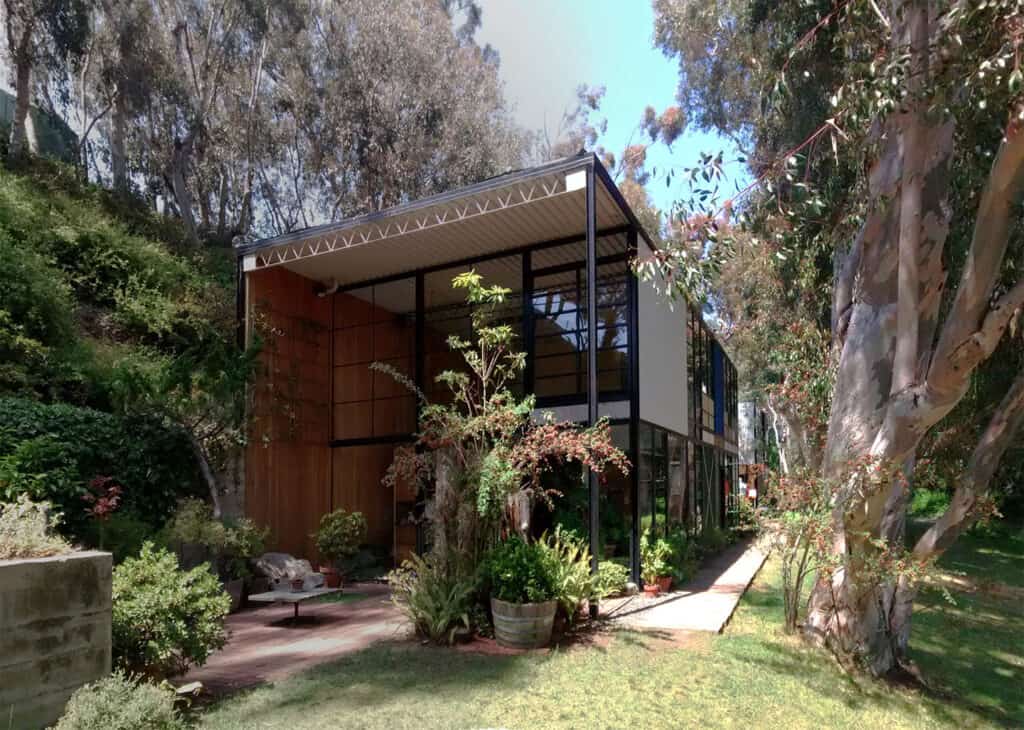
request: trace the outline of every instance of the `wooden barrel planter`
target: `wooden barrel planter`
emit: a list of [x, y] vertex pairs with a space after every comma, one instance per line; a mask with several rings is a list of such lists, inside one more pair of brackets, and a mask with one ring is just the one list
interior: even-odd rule
[[491, 606], [496, 640], [501, 645], [509, 648], [524, 649], [540, 648], [550, 643], [557, 602], [551, 601], [540, 603], [518, 604], [505, 602], [491, 597]]

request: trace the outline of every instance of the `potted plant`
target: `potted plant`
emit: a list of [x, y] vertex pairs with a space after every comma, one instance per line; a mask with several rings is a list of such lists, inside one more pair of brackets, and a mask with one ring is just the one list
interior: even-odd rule
[[313, 536], [317, 550], [321, 557], [320, 571], [324, 576], [327, 587], [336, 588], [341, 585], [342, 577], [336, 567], [337, 560], [354, 556], [367, 533], [367, 523], [361, 512], [350, 512], [340, 509], [324, 515], [321, 519], [319, 529]]
[[268, 528], [260, 528], [249, 518], [242, 518], [225, 524], [220, 549], [219, 561], [222, 565], [221, 571], [226, 591], [232, 599], [232, 612], [238, 610], [245, 600], [252, 576], [250, 562], [263, 553], [266, 539], [269, 533]]
[[672, 549], [668, 542], [661, 538], [652, 539], [647, 530], [642, 534], [640, 542], [641, 574], [644, 584], [644, 592], [648, 595], [656, 595], [661, 591], [669, 591], [672, 579], [668, 562], [671, 555]]
[[491, 552], [484, 566], [484, 575], [489, 585], [494, 631], [498, 643], [509, 648], [528, 649], [546, 646], [550, 642], [557, 605], [551, 554], [537, 543], [531, 543], [518, 536], [513, 536], [497, 545]]

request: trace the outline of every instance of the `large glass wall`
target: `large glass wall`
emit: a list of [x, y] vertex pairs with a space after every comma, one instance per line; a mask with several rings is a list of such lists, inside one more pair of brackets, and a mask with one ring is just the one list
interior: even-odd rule
[[[541, 402], [572, 402], [585, 400], [587, 385], [587, 290], [585, 268], [585, 250], [582, 244], [570, 244], [536, 252], [532, 257], [532, 282], [531, 313], [533, 390]], [[616, 238], [604, 238], [599, 241], [599, 254], [603, 257], [597, 268], [597, 343], [598, 387], [603, 397], [629, 397], [628, 330], [629, 273], [624, 243]]]
[[[599, 554], [602, 559], [615, 561], [629, 568], [633, 547], [633, 484], [631, 476], [612, 470], [599, 483]], [[537, 534], [557, 526], [583, 537], [589, 537], [589, 492], [583, 471], [578, 465], [570, 464], [557, 469], [545, 476], [545, 486], [558, 492], [551, 510], [541, 504], [534, 517], [533, 527]], [[629, 425], [616, 423], [611, 425], [612, 440], [616, 446], [629, 455]]]
[[[445, 402], [450, 396], [449, 386], [437, 382], [437, 376], [446, 370], [465, 370], [465, 363], [461, 355], [452, 351], [448, 344], [449, 337], [455, 336], [467, 341], [472, 341], [471, 315], [474, 307], [467, 303], [465, 290], [452, 288], [452, 281], [459, 274], [472, 269], [482, 276], [485, 285], [506, 287], [510, 292], [503, 304], [488, 311], [488, 322], [495, 324], [506, 324], [512, 327], [514, 335], [513, 347], [518, 351], [525, 351], [526, 346], [522, 338], [522, 298], [523, 284], [522, 255], [515, 255], [485, 261], [469, 266], [461, 266], [424, 274], [424, 390], [432, 402]], [[522, 393], [522, 372], [512, 387], [514, 391]]]
[[639, 425], [639, 457], [637, 461], [639, 487], [640, 531], [650, 530], [656, 535], [666, 535], [673, 528], [686, 525], [691, 508], [687, 487], [686, 441], [682, 436], [642, 421]]

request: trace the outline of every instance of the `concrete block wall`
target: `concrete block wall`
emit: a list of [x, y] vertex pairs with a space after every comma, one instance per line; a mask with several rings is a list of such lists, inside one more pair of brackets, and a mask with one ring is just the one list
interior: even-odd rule
[[0, 561], [0, 728], [42, 728], [54, 722], [62, 713], [67, 700], [74, 691], [84, 684], [106, 676], [111, 671], [111, 590], [112, 562], [110, 553], [83, 552], [48, 558]]

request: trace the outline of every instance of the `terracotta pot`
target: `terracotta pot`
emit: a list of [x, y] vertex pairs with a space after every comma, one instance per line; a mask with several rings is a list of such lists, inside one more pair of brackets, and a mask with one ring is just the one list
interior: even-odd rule
[[324, 577], [326, 587], [331, 588], [337, 588], [341, 586], [342, 582], [342, 575], [331, 566], [320, 566], [319, 571]]
[[670, 591], [673, 579], [672, 576], [661, 576], [657, 578], [657, 583], [661, 592], [665, 592], [666, 593]]
[[660, 586], [656, 583], [649, 583], [644, 585], [643, 590], [645, 595], [650, 597], [657, 596], [660, 591]]

